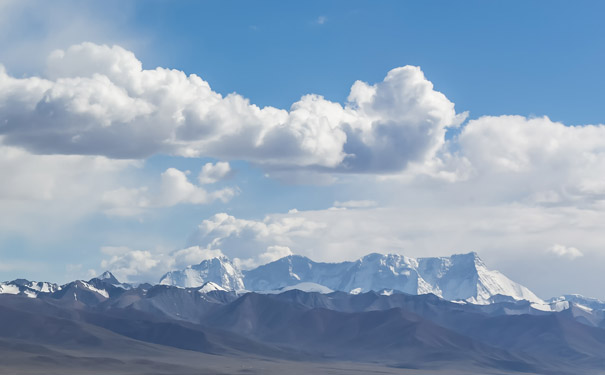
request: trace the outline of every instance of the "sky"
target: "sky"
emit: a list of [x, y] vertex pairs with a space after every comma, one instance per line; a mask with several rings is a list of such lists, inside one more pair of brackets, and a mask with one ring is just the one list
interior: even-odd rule
[[320, 261], [353, 260], [372, 252], [403, 254], [412, 257], [444, 256], [475, 251], [491, 269], [496, 269], [545, 298], [573, 292], [604, 299], [605, 229], [605, 44], [604, 3], [591, 1], [330, 1], [285, 2], [185, 1], [112, 1], [96, 2], [8, 0], [0, 5], [0, 279], [24, 278], [60, 282], [95, 276], [107, 269], [126, 282], [157, 281], [162, 274], [222, 253], [246, 269], [295, 253]]

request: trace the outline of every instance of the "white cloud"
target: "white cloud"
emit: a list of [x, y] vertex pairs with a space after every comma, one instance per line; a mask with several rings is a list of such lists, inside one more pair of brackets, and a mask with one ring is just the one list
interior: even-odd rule
[[198, 245], [204, 248], [219, 249], [232, 258], [238, 258], [256, 264], [267, 259], [272, 259], [276, 253], [284, 253], [286, 249], [290, 249], [299, 239], [303, 240], [314, 234], [325, 224], [306, 219], [294, 213], [290, 215], [276, 216], [267, 216], [263, 221], [240, 219], [225, 213], [219, 213], [202, 222], [190, 239], [191, 245]]
[[269, 246], [266, 251], [258, 256], [259, 264], [265, 264], [282, 258], [293, 254], [290, 248], [286, 246]]
[[[562, 259], [578, 256], [577, 251], [565, 246], [565, 257], [545, 257], [543, 249], [550, 248], [554, 238], [563, 243], [573, 243], [582, 250], [583, 257], [598, 263], [604, 261], [602, 250], [605, 240], [600, 240], [603, 227], [599, 223], [605, 222], [605, 210], [597, 211], [571, 207], [512, 204], [497, 204], [485, 205], [481, 202], [469, 202], [455, 195], [432, 200], [436, 190], [424, 191], [425, 196], [406, 189], [406, 193], [415, 204], [405, 204], [389, 207], [372, 207], [361, 210], [333, 210], [293, 211], [283, 214], [271, 214], [260, 220], [246, 220], [223, 214], [218, 214], [202, 222], [192, 237], [192, 242], [202, 247], [218, 249], [231, 258], [239, 258], [243, 267], [252, 267], [272, 259], [263, 255], [272, 247], [287, 249], [296, 254], [307, 256], [314, 260], [331, 262], [357, 259], [371, 252], [394, 252], [413, 257], [442, 256], [463, 252], [477, 251], [490, 267], [501, 270], [511, 278], [527, 285], [546, 297], [567, 291], [584, 292], [594, 285], [594, 272], [581, 277], [580, 268], [573, 270]], [[578, 281], [557, 278], [562, 272], [573, 272]], [[593, 289], [590, 294], [599, 293]], [[599, 276], [600, 282], [605, 280]]]
[[319, 16], [316, 21], [317, 24], [322, 25], [326, 23], [328, 19], [327, 18], [326, 16]]
[[66, 46], [86, 40], [118, 43], [123, 45], [136, 46], [140, 50], [147, 42], [146, 37], [140, 39], [130, 30], [132, 25], [128, 21], [135, 12], [135, 8], [132, 4], [120, 2], [111, 7], [99, 3], [58, 0], [52, 2], [42, 2], [34, 0], [2, 0], [0, 4], [0, 49], [2, 53], [3, 62], [18, 76], [44, 71], [44, 63], [48, 54], [58, 46]]
[[383, 81], [374, 85], [358, 81], [352, 87], [349, 102], [344, 105], [328, 101], [317, 95], [305, 95], [287, 111], [271, 107], [259, 108], [240, 95], [231, 94], [224, 97], [213, 91], [207, 83], [197, 76], [162, 68], [143, 70], [141, 62], [131, 52], [119, 47], [85, 43], [52, 53], [48, 60], [47, 77], [13, 78], [0, 68], [0, 131], [8, 144], [19, 145], [37, 153], [92, 154], [118, 158], [143, 158], [158, 152], [193, 157], [206, 156], [224, 159], [243, 159], [274, 168], [295, 167], [344, 172], [390, 172], [402, 170], [411, 162], [421, 163], [432, 158], [444, 142], [446, 128], [456, 126], [464, 119], [464, 115], [456, 115], [453, 104], [427, 80], [419, 68], [408, 66], [391, 70]]
[[180, 203], [201, 204], [205, 204], [217, 200], [225, 202], [231, 199], [235, 194], [235, 189], [227, 188], [211, 192], [209, 192], [202, 188], [193, 184], [189, 181], [186, 173], [174, 168], [170, 168], [161, 174], [161, 181], [160, 194], [157, 200], [157, 204], [161, 206], [172, 206]]
[[0, 171], [2, 179], [0, 186], [0, 201], [48, 201], [65, 199], [71, 196], [84, 194], [89, 187], [87, 183], [94, 182], [101, 187], [108, 185], [102, 183], [103, 180], [130, 167], [137, 166], [136, 162], [125, 160], [113, 160], [101, 157], [70, 155], [38, 155], [32, 154], [18, 147], [2, 146], [0, 136]]
[[339, 208], [363, 208], [372, 207], [377, 205], [377, 202], [370, 200], [352, 200], [350, 201], [345, 201], [343, 202], [339, 201], [335, 201], [333, 205], [334, 207]]
[[102, 261], [101, 264], [102, 269], [109, 270], [121, 281], [135, 281], [141, 278], [146, 279], [150, 277], [154, 277], [162, 266], [161, 262], [149, 251], [143, 250], [133, 250], [126, 247], [104, 247], [100, 250], [105, 254], [111, 257]]
[[111, 271], [120, 281], [131, 282], [157, 282], [162, 275], [169, 271], [176, 269], [182, 269], [190, 265], [198, 264], [204, 260], [225, 255], [218, 249], [206, 249], [198, 246], [194, 246], [170, 252], [159, 251], [139, 250], [134, 249], [124, 246], [105, 246], [101, 248], [101, 252], [108, 257], [102, 260], [100, 265], [102, 269]]
[[115, 160], [100, 156], [60, 155], [35, 155], [19, 147], [0, 145], [0, 211], [7, 213], [0, 216], [0, 233], [10, 233], [26, 235], [30, 240], [45, 242], [60, 235], [64, 229], [78, 222], [82, 217], [100, 211], [103, 193], [118, 188], [124, 175], [140, 167], [140, 162], [129, 160]]
[[579, 249], [573, 247], [569, 247], [559, 244], [554, 244], [547, 250], [551, 253], [554, 254], [559, 257], [566, 257], [572, 260], [576, 258], [581, 257], [584, 255]]
[[[100, 251], [107, 257], [100, 262], [101, 269], [111, 271], [120, 281], [131, 282], [157, 282], [166, 272], [177, 269], [183, 269], [191, 265], [199, 264], [203, 260], [226, 256], [220, 249], [206, 248], [199, 246], [192, 246], [170, 252], [160, 251], [137, 250], [124, 246], [103, 246]], [[286, 246], [273, 245], [268, 247], [259, 253], [247, 258], [232, 258], [233, 262], [238, 266], [244, 269], [252, 268], [262, 264], [265, 264], [292, 254], [291, 250]], [[72, 265], [67, 271], [71, 274], [81, 274], [82, 265]]]
[[492, 117], [486, 116], [469, 122], [462, 130], [458, 139], [456, 155], [458, 161], [466, 163], [470, 170], [466, 178], [474, 191], [481, 195], [490, 195], [492, 200], [496, 198], [505, 201], [517, 200], [530, 204], [560, 204], [580, 206], [594, 204], [605, 199], [605, 174], [599, 171], [605, 171], [605, 126], [601, 125], [567, 126], [544, 117], [540, 118], [527, 118], [520, 116], [506, 116]]
[[[596, 286], [605, 280], [593, 272], [582, 272], [583, 267], [600, 264], [604, 261], [602, 250], [605, 240], [600, 240], [605, 220], [605, 209], [598, 211], [572, 207], [513, 204], [491, 204], [464, 201], [461, 196], [449, 195], [449, 204], [442, 204], [443, 197], [438, 201], [432, 200], [435, 190], [424, 191], [428, 199], [412, 190], [406, 190], [415, 204], [388, 207], [369, 207], [362, 210], [335, 210], [331, 209], [307, 211], [296, 210], [268, 215], [261, 220], [243, 219], [226, 214], [217, 214], [202, 222], [190, 238], [191, 247], [171, 252], [152, 252], [151, 257], [159, 267], [126, 272], [133, 281], [156, 281], [165, 272], [172, 269], [180, 269], [210, 257], [226, 255], [242, 268], [251, 268], [294, 253], [307, 256], [314, 260], [331, 262], [357, 259], [371, 252], [394, 252], [413, 257], [442, 256], [463, 252], [477, 251], [490, 268], [498, 269], [514, 280], [526, 285], [545, 298], [564, 292], [577, 292], [596, 295]], [[574, 243], [576, 247], [552, 245], [554, 239], [559, 243]], [[128, 256], [133, 265], [124, 269], [135, 269], [136, 258]], [[570, 268], [567, 259], [575, 259], [576, 268]], [[546, 256], [543, 248], [558, 256]], [[569, 277], [561, 278], [562, 273], [573, 275], [573, 280]], [[585, 258], [589, 265], [582, 265]]]
[[146, 187], [138, 188], [129, 188], [121, 187], [116, 189], [104, 192], [101, 198], [103, 208], [105, 213], [111, 216], [134, 216], [142, 214], [144, 211], [150, 204]]
[[212, 163], [206, 163], [202, 168], [198, 176], [198, 180], [200, 184], [210, 184], [215, 183], [223, 179], [229, 175], [231, 171], [230, 166], [228, 162], [218, 162], [214, 164]]
[[[159, 153], [193, 157], [207, 156], [223, 160], [242, 159], [264, 166], [268, 176], [294, 182], [332, 183], [335, 175], [356, 174], [346, 179], [351, 190], [367, 193], [367, 199], [335, 202], [334, 207], [365, 209], [361, 210], [292, 211], [287, 214], [270, 214], [260, 220], [243, 219], [220, 213], [203, 222], [192, 238], [191, 247], [169, 254], [127, 249], [105, 261], [128, 277], [156, 274], [168, 267], [197, 261], [207, 254], [222, 252], [250, 267], [291, 251], [324, 261], [352, 259], [373, 251], [399, 251], [411, 256], [442, 255], [458, 251], [476, 250], [494, 260], [515, 257], [529, 261], [555, 243], [573, 243], [581, 249], [556, 245], [550, 251], [563, 257], [548, 257], [549, 264], [576, 257], [576, 264], [600, 252], [605, 211], [605, 125], [567, 126], [549, 119], [518, 116], [486, 116], [468, 121], [455, 138], [445, 141], [445, 130], [461, 125], [467, 114], [456, 114], [453, 103], [435, 89], [419, 68], [409, 66], [390, 70], [384, 80], [375, 84], [354, 82], [346, 104], [335, 103], [316, 95], [305, 95], [287, 110], [269, 107], [259, 108], [238, 94], [221, 96], [199, 77], [164, 68], [145, 70], [133, 53], [121, 48], [84, 43], [50, 55], [45, 77], [15, 78], [0, 69], [0, 174], [0, 209], [11, 214], [0, 216], [0, 227], [6, 232], [29, 225], [31, 238], [43, 237], [39, 231], [55, 232], [56, 222], [102, 210], [112, 215], [135, 216], [151, 208], [229, 200], [238, 191], [232, 187], [209, 192], [205, 186], [227, 177], [232, 167], [226, 162], [204, 164], [194, 184], [191, 174], [171, 167], [162, 174], [158, 184], [122, 183], [121, 178], [138, 163], [117, 158], [142, 158]], [[374, 198], [392, 208], [374, 207]], [[375, 180], [370, 174], [389, 174]]]
[[269, 263], [282, 258], [293, 254], [290, 248], [286, 246], [281, 246], [275, 245], [267, 247], [266, 251], [255, 256], [244, 259], [237, 258], [233, 258], [233, 262], [238, 268], [243, 269], [252, 269], [261, 265]]
[[498, 172], [524, 172], [541, 169], [545, 167], [556, 168], [567, 168], [581, 164], [596, 162], [594, 156], [601, 156], [605, 140], [605, 126], [566, 126], [562, 123], [554, 122], [547, 117], [533, 118], [528, 118], [521, 116], [486, 116], [470, 121], [464, 128], [459, 138], [460, 147], [465, 156], [469, 158], [474, 166], [481, 169]]
[[169, 254], [169, 260], [166, 262], [170, 269], [181, 269], [191, 265], [198, 264], [204, 260], [211, 259], [218, 257], [223, 257], [224, 255], [220, 249], [212, 249], [202, 248], [199, 246], [193, 246], [175, 251]]
[[195, 185], [189, 181], [188, 177], [189, 171], [184, 172], [174, 168], [169, 168], [161, 174], [161, 180], [158, 191], [151, 191], [147, 187], [133, 188], [128, 188], [122, 187], [112, 190], [104, 192], [102, 196], [103, 209], [106, 214], [118, 216], [137, 216], [152, 208], [165, 207], [170, 207], [179, 204], [207, 204], [217, 201], [226, 202], [236, 195], [239, 190], [229, 187], [213, 191], [208, 191], [200, 186]]

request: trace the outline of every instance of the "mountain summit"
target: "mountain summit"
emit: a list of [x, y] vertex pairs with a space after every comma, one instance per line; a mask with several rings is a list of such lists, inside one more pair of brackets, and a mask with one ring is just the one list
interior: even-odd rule
[[399, 291], [414, 295], [431, 293], [448, 300], [461, 300], [481, 304], [490, 303], [491, 299], [503, 296], [540, 303], [544, 302], [527, 288], [514, 282], [498, 271], [489, 270], [475, 252], [444, 257], [411, 258], [397, 254], [383, 254], [373, 253], [355, 261], [332, 263], [315, 262], [303, 256], [291, 255], [248, 271], [241, 271], [226, 257], [210, 259], [180, 271], [172, 271], [163, 276], [159, 283], [187, 287], [198, 287], [209, 281], [229, 290], [271, 291], [293, 286], [303, 283], [314, 283], [336, 291], [355, 293], [374, 291]]
[[223, 256], [205, 260], [198, 264], [190, 266], [183, 270], [169, 272], [162, 276], [159, 283], [163, 285], [169, 285], [185, 287], [202, 287], [206, 282], [211, 282], [227, 290], [240, 290], [244, 289], [243, 275], [239, 269], [233, 264], [229, 258]]
[[98, 280], [113, 285], [119, 285], [121, 284], [113, 274], [109, 271], [105, 271], [100, 275], [95, 278], [94, 278], [89, 281]]

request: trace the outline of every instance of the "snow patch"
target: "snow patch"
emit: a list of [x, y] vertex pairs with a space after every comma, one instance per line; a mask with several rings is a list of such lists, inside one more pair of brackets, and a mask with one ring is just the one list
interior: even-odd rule
[[82, 280], [82, 285], [83, 283], [84, 287], [92, 291], [97, 293], [106, 298], [109, 298], [109, 295], [107, 291], [100, 289], [97, 288], [83, 281]]
[[20, 290], [18, 286], [10, 284], [4, 283], [0, 283], [0, 294], [19, 294], [20, 292]]

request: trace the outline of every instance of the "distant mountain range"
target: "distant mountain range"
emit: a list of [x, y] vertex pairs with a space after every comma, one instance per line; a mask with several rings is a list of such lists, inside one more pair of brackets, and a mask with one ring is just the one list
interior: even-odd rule
[[563, 296], [544, 301], [498, 272], [488, 270], [475, 253], [447, 257], [414, 259], [396, 255], [371, 254], [354, 262], [319, 263], [300, 256], [289, 256], [251, 270], [240, 271], [225, 257], [210, 259], [181, 271], [170, 272], [156, 285], [122, 283], [109, 272], [87, 281], [78, 280], [62, 285], [21, 279], [0, 283], [0, 358], [15, 358], [0, 361], [0, 373], [55, 374], [73, 373], [84, 374], [152, 373], [161, 374], [319, 373], [348, 374], [354, 371], [391, 374], [399, 373], [428, 374], [605, 374], [605, 302], [577, 295]]
[[291, 255], [251, 270], [241, 271], [225, 256], [204, 261], [183, 270], [169, 272], [160, 279], [160, 284], [187, 287], [198, 287], [210, 281], [227, 290], [271, 291], [306, 283], [317, 284], [330, 290], [357, 293], [372, 291], [398, 291], [410, 294], [426, 294], [431, 293], [451, 301], [464, 301], [483, 304], [490, 303], [495, 296], [507, 296], [517, 300], [526, 300], [537, 303], [544, 302], [527, 288], [512, 281], [498, 271], [489, 270], [475, 252], [447, 257], [421, 258], [416, 259], [396, 254], [370, 254], [356, 261], [336, 263], [325, 263], [315, 262], [303, 256]]
[[[212, 373], [239, 374], [244, 366], [250, 370], [243, 373], [321, 373], [346, 374], [362, 368], [368, 373], [407, 373], [405, 369], [414, 369], [412, 374], [605, 374], [605, 303], [575, 295], [539, 304], [502, 295], [493, 296], [488, 305], [448, 301], [433, 294], [414, 295], [394, 290], [347, 292], [329, 290], [318, 283], [302, 281], [311, 277], [301, 272], [297, 264], [290, 272], [300, 277], [299, 284], [264, 293], [227, 290], [217, 283], [208, 280], [201, 286], [186, 288], [168, 285], [131, 285], [120, 282], [109, 272], [87, 281], [78, 280], [61, 286], [20, 280], [3, 283], [0, 298], [0, 352], [1, 358], [20, 358], [14, 361], [0, 361], [0, 373], [105, 373], [208, 374]], [[361, 261], [338, 265], [345, 269], [366, 264], [374, 265], [393, 258], [372, 256]], [[267, 282], [266, 288], [279, 287], [279, 282], [260, 277], [257, 272], [245, 275], [255, 282]], [[305, 258], [289, 257], [267, 265], [271, 268], [296, 262]], [[362, 281], [382, 288], [384, 278], [377, 276]], [[327, 283], [321, 265], [313, 280]], [[341, 285], [359, 288], [353, 279]], [[464, 260], [477, 257], [472, 254], [461, 256]], [[321, 368], [307, 369], [314, 364], [321, 363]]]

